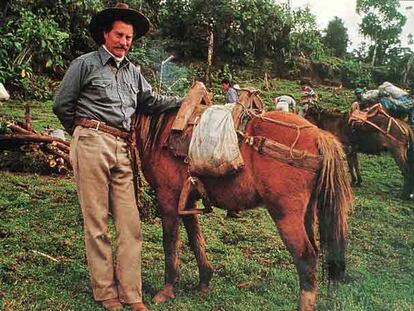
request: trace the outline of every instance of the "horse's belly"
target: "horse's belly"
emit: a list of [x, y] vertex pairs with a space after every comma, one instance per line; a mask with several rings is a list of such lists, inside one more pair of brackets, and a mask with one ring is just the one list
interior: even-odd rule
[[217, 178], [203, 178], [206, 187], [211, 201], [214, 206], [230, 210], [238, 209], [242, 210], [256, 207], [262, 202], [254, 186], [252, 178], [243, 170], [235, 175], [225, 176]]

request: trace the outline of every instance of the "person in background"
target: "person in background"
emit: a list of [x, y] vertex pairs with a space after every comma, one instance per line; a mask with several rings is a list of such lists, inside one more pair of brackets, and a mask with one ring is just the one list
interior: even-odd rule
[[[134, 39], [138, 39], [147, 33], [150, 27], [150, 21], [139, 11], [131, 9], [125, 4], [119, 3], [114, 7], [105, 9], [96, 14], [90, 22], [89, 29], [92, 37], [99, 46], [98, 50], [78, 57], [72, 62], [65, 75], [56, 94], [53, 110], [68, 133], [72, 135], [70, 156], [76, 182], [79, 201], [83, 216], [85, 245], [87, 261], [90, 274], [94, 299], [107, 310], [121, 310], [124, 304], [129, 305], [132, 311], [143, 311], [147, 310], [142, 300], [141, 261], [142, 236], [141, 225], [134, 192], [133, 167], [134, 150], [130, 144], [131, 118], [134, 113], [157, 113], [180, 106], [182, 99], [155, 95], [150, 85], [135, 65], [126, 57]], [[108, 232], [108, 223], [111, 212], [116, 231], [116, 260], [112, 254], [111, 239]]]
[[273, 103], [275, 104], [275, 110], [283, 111], [288, 112], [296, 113], [296, 102], [292, 96], [286, 95], [281, 95], [283, 96], [279, 96], [273, 99]]
[[354, 90], [355, 100], [356, 103], [357, 101], [360, 106], [360, 109], [363, 109], [364, 101], [363, 97], [364, 91], [364, 89], [359, 87]]
[[[237, 103], [238, 99], [238, 91], [232, 86], [230, 81], [227, 79], [223, 79], [221, 82], [222, 88], [225, 93], [226, 104], [233, 104]], [[227, 217], [232, 218], [241, 218], [240, 211], [228, 211], [227, 213]]]
[[314, 102], [315, 102], [318, 100], [318, 96], [315, 91], [311, 88], [310, 83], [304, 80], [303, 79], [300, 83], [301, 87], [301, 97], [300, 102], [302, 105], [307, 104]]
[[236, 89], [232, 86], [230, 81], [227, 79], [223, 79], [221, 82], [222, 88], [225, 93], [226, 104], [233, 104], [237, 102], [238, 100], [238, 93]]
[[311, 87], [309, 82], [305, 80], [300, 81], [301, 89], [301, 94], [300, 103], [301, 107], [299, 111], [299, 116], [304, 116], [310, 104], [317, 102], [318, 98], [318, 96], [314, 90]]

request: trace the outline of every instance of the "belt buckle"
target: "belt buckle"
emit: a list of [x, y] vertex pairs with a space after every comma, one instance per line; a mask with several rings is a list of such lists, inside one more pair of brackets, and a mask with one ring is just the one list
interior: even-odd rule
[[94, 120], [96, 123], [97, 121], [97, 123], [96, 127], [92, 128], [94, 130], [98, 131], [99, 129], [99, 127], [101, 123], [101, 121]]

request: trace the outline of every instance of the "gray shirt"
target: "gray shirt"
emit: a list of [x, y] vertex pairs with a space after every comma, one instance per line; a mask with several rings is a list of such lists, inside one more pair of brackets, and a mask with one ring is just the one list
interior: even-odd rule
[[236, 103], [238, 100], [238, 95], [236, 90], [232, 87], [231, 87], [227, 90], [226, 97], [226, 103]]
[[62, 81], [55, 97], [53, 110], [68, 133], [72, 134], [75, 119], [80, 117], [89, 118], [104, 122], [110, 126], [129, 131], [131, 124], [131, 116], [135, 111], [150, 114], [164, 111], [170, 108], [177, 107], [181, 104], [182, 99], [157, 95], [153, 94], [152, 89], [139, 70], [126, 58], [117, 66], [113, 57], [101, 46], [98, 50], [81, 56], [73, 61], [67, 71]]

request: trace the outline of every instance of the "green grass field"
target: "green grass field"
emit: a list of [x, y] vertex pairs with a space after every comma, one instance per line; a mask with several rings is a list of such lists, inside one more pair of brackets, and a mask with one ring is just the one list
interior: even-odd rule
[[[32, 173], [12, 173], [0, 170], [0, 310], [101, 310], [92, 298], [84, 252], [81, 213], [77, 202], [75, 186], [72, 177], [44, 176]], [[182, 229], [181, 262], [181, 280], [177, 287], [177, 298], [163, 305], [153, 305], [149, 300], [163, 284], [164, 263], [160, 220], [156, 218], [144, 220], [143, 273], [144, 299], [152, 310], [295, 310], [299, 291], [297, 275], [290, 256], [279, 237], [273, 223], [263, 208], [246, 212], [240, 220], [227, 219], [223, 210], [215, 209], [212, 214], [201, 217], [209, 257], [215, 269], [210, 292], [206, 295], [200, 294], [195, 288], [198, 282], [197, 266], [187, 243], [187, 239]], [[414, 203], [401, 200], [402, 177], [391, 156], [361, 156], [364, 187], [354, 190], [355, 202], [349, 221], [350, 232], [347, 259], [347, 280], [328, 290], [328, 283], [319, 275], [320, 292], [318, 298], [317, 310], [414, 310]], [[39, 131], [46, 126], [59, 127], [58, 122], [51, 114], [51, 102], [41, 103], [32, 103], [33, 124]], [[0, 115], [21, 119], [24, 113], [23, 104], [11, 101], [0, 108]], [[278, 81], [279, 91], [295, 88], [287, 82]], [[320, 90], [327, 99], [331, 94], [330, 90]], [[343, 94], [337, 106], [341, 107], [346, 98]], [[271, 91], [263, 95], [272, 96]]]

